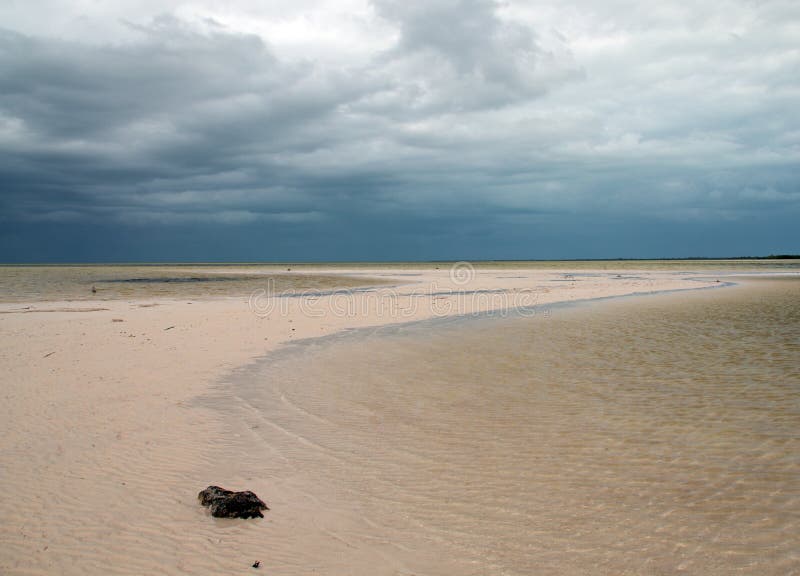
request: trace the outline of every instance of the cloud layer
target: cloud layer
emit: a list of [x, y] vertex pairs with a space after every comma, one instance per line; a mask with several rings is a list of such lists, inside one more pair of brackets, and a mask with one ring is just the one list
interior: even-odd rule
[[700, 3], [669, 0], [652, 7], [636, 2], [447, 0], [350, 2], [236, 3], [122, 2], [109, 6], [52, 0], [4, 4], [0, 13], [0, 181], [0, 259], [156, 259], [501, 258], [723, 255], [800, 250], [795, 223], [800, 213], [800, 121], [795, 109], [800, 96], [800, 6], [790, 1]]

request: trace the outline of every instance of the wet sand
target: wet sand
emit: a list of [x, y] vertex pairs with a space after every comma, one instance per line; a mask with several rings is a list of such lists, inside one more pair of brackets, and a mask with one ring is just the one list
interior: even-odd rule
[[[328, 293], [311, 297], [263, 295], [182, 299], [137, 298], [74, 302], [14, 302], [0, 305], [3, 418], [0, 427], [0, 476], [7, 494], [0, 501], [0, 571], [6, 574], [251, 573], [255, 559], [273, 574], [326, 573], [380, 574], [409, 573], [409, 562], [396, 548], [417, 544], [387, 541], [375, 525], [375, 540], [348, 541], [340, 528], [350, 522], [359, 527], [370, 515], [323, 500], [303, 488], [307, 471], [283, 476], [264, 467], [286, 458], [276, 442], [282, 434], [265, 424], [237, 429], [244, 416], [220, 408], [239, 401], [231, 381], [240, 368], [291, 341], [335, 334], [351, 328], [376, 327], [508, 307], [537, 305], [543, 314], [549, 303], [634, 293], [716, 286], [715, 277], [703, 282], [689, 278], [698, 274], [622, 270], [583, 275], [586, 271], [480, 270], [464, 279], [445, 269], [360, 269], [339, 271], [392, 281], [394, 286], [353, 293]], [[196, 500], [196, 492], [210, 484], [255, 491], [274, 508], [263, 521], [212, 520]], [[427, 538], [418, 542], [420, 559], [440, 557], [441, 549]], [[354, 545], [360, 554], [345, 554]]]

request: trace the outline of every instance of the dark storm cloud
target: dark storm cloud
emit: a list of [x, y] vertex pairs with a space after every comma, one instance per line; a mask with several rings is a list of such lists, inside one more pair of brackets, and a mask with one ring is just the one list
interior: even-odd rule
[[[2, 111], [14, 141], [4, 143], [4, 214], [20, 218], [67, 219], [100, 214], [140, 222], [151, 216], [158, 221], [220, 218], [230, 222], [274, 215], [320, 218], [342, 196], [379, 195], [416, 179], [402, 176], [419, 171], [418, 162], [429, 147], [447, 149], [453, 142], [436, 142], [436, 134], [418, 134], [374, 111], [365, 110], [365, 101], [419, 82], [438, 86], [439, 107], [458, 109], [453, 102], [490, 84], [524, 98], [542, 90], [542, 86], [530, 88], [519, 63], [503, 64], [505, 42], [534, 68], [537, 51], [533, 38], [518, 27], [511, 27], [511, 39], [505, 38], [488, 2], [439, 7], [403, 25], [404, 36], [395, 48], [379, 57], [380, 65], [359, 69], [324, 69], [309, 62], [282, 64], [258, 37], [229, 32], [220, 27], [201, 32], [174, 18], [160, 17], [149, 26], [136, 26], [140, 38], [132, 44], [98, 45], [33, 38], [5, 30], [0, 36]], [[415, 65], [416, 38], [427, 34], [455, 75], [465, 77], [457, 87], [450, 86], [426, 69], [398, 78], [384, 67]], [[475, 19], [444, 45], [434, 43], [437, 31], [420, 31], [421, 21], [452, 16], [463, 9], [475, 9]], [[494, 28], [488, 43], [464, 57], [475, 28]], [[402, 9], [382, 6], [393, 17], [402, 17]], [[397, 115], [405, 115], [406, 105], [397, 104]]]
[[[0, 243], [5, 258], [53, 231], [112, 225], [127, 242], [140, 231], [168, 242], [170, 227], [200, 233], [213, 229], [235, 258], [236, 246], [269, 230], [281, 234], [265, 257], [298, 254], [357, 258], [359, 241], [381, 232], [394, 235], [380, 243], [387, 257], [446, 257], [465, 247], [457, 256], [575, 256], [576, 242], [592, 230], [611, 250], [648, 231], [661, 236], [689, 225], [721, 230], [719, 241], [694, 250], [721, 252], [745, 221], [766, 251], [776, 237], [797, 245], [796, 233], [780, 223], [800, 214], [800, 128], [795, 110], [800, 72], [795, 33], [800, 14], [791, 2], [725, 2], [725, 10], [668, 2], [657, 10], [618, 0], [600, 9], [593, 1], [500, 3], [487, 0], [433, 0], [426, 2], [374, 1], [363, 28], [386, 31], [380, 46], [361, 47], [360, 57], [327, 58], [290, 56], [280, 42], [210, 18], [190, 19], [175, 14], [144, 18], [120, 12], [114, 20], [119, 40], [38, 33], [21, 17], [20, 32], [5, 12], [6, 29], [0, 29]], [[547, 240], [566, 251], [524, 252], [526, 246], [540, 246]], [[670, 256], [669, 242], [646, 244]], [[425, 242], [443, 250], [417, 251]], [[53, 1], [53, 14], [65, 5]]]
[[156, 208], [168, 192], [194, 193], [197, 210], [219, 197], [220, 188], [234, 188], [229, 198], [235, 205], [248, 189], [267, 189], [263, 199], [270, 200], [270, 188], [294, 179], [281, 171], [281, 155], [326, 145], [336, 139], [313, 128], [357, 88], [359, 80], [319, 74], [309, 65], [281, 65], [258, 37], [226, 33], [199, 34], [173, 19], [162, 18], [151, 27], [139, 29], [144, 39], [132, 45], [96, 46], [29, 38], [5, 30], [0, 36], [0, 107], [9, 134], [2, 143], [3, 202], [5, 216], [40, 217], [42, 211], [86, 210], [91, 213], [109, 206], [119, 218], [127, 218], [124, 207], [151, 203]]

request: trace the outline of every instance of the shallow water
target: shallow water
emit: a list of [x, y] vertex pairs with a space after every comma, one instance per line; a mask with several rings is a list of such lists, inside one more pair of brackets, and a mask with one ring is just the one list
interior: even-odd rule
[[742, 287], [626, 299], [553, 310], [530, 318], [496, 318], [445, 323], [425, 322], [403, 327], [307, 342], [272, 355], [236, 376], [231, 385], [238, 403], [230, 406], [235, 433], [247, 439], [248, 471], [295, 495], [272, 510], [269, 540], [273, 573], [412, 574], [800, 574], [800, 343], [800, 281], [752, 281]]
[[[404, 270], [447, 270], [454, 262], [399, 262], [377, 263], [361, 262], [357, 263], [225, 264], [33, 265], [0, 265], [0, 302], [74, 301], [146, 298], [198, 298], [224, 296], [248, 296], [258, 290], [274, 293], [316, 291], [323, 292], [392, 282], [391, 278], [420, 276], [418, 272], [404, 272]], [[796, 273], [800, 271], [800, 260], [749, 259], [745, 260], [662, 260], [640, 261], [483, 261], [470, 264], [476, 269], [504, 274], [507, 270], [582, 271], [554, 282], [570, 282], [583, 276], [596, 276], [608, 271], [643, 270], [671, 272], [758, 273]], [[375, 274], [373, 278], [355, 277], [342, 271], [386, 270]], [[619, 280], [625, 280], [636, 276], [620, 275]]]
[[247, 296], [256, 291], [275, 293], [315, 291], [326, 291], [381, 283], [380, 281], [344, 275], [333, 269], [328, 273], [300, 274], [288, 271], [286, 266], [228, 266], [210, 265], [206, 266], [186, 265], [180, 266], [146, 265], [114, 266], [99, 265], [89, 266], [0, 266], [0, 301], [13, 302], [103, 300], [142, 298], [199, 298], [219, 296]]

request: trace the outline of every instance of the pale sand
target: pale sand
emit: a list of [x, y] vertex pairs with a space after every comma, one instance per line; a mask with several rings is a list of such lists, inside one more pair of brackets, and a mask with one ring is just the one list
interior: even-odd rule
[[[248, 477], [246, 461], [211, 461], [232, 440], [224, 437], [228, 429], [220, 412], [204, 408], [195, 399], [211, 392], [231, 371], [291, 340], [323, 336], [345, 329], [424, 319], [437, 315], [646, 292], [715, 286], [715, 281], [692, 281], [688, 274], [620, 271], [621, 279], [606, 270], [602, 276], [564, 279], [564, 271], [484, 270], [464, 285], [454, 284], [448, 270], [357, 269], [348, 272], [396, 279], [398, 286], [350, 295], [327, 295], [312, 302], [298, 297], [258, 301], [270, 314], [255, 314], [244, 298], [185, 301], [132, 301], [64, 302], [0, 304], [0, 364], [3, 405], [0, 423], [0, 480], [3, 488], [0, 509], [0, 574], [252, 574], [251, 562], [260, 559], [266, 574], [303, 573], [303, 557], [281, 562], [275, 543], [296, 537], [292, 550], [314, 547], [316, 557], [325, 552], [324, 540], [304, 533], [304, 522], [323, 524], [333, 540], [337, 518], [326, 517], [324, 503], [295, 502], [290, 479]], [[228, 521], [212, 519], [196, 500], [197, 492], [209, 484], [254, 491], [274, 508], [263, 521]], [[318, 565], [319, 573], [386, 574], [401, 573], [377, 549], [370, 561], [358, 566]], [[440, 294], [449, 291], [500, 290], [475, 296]]]

